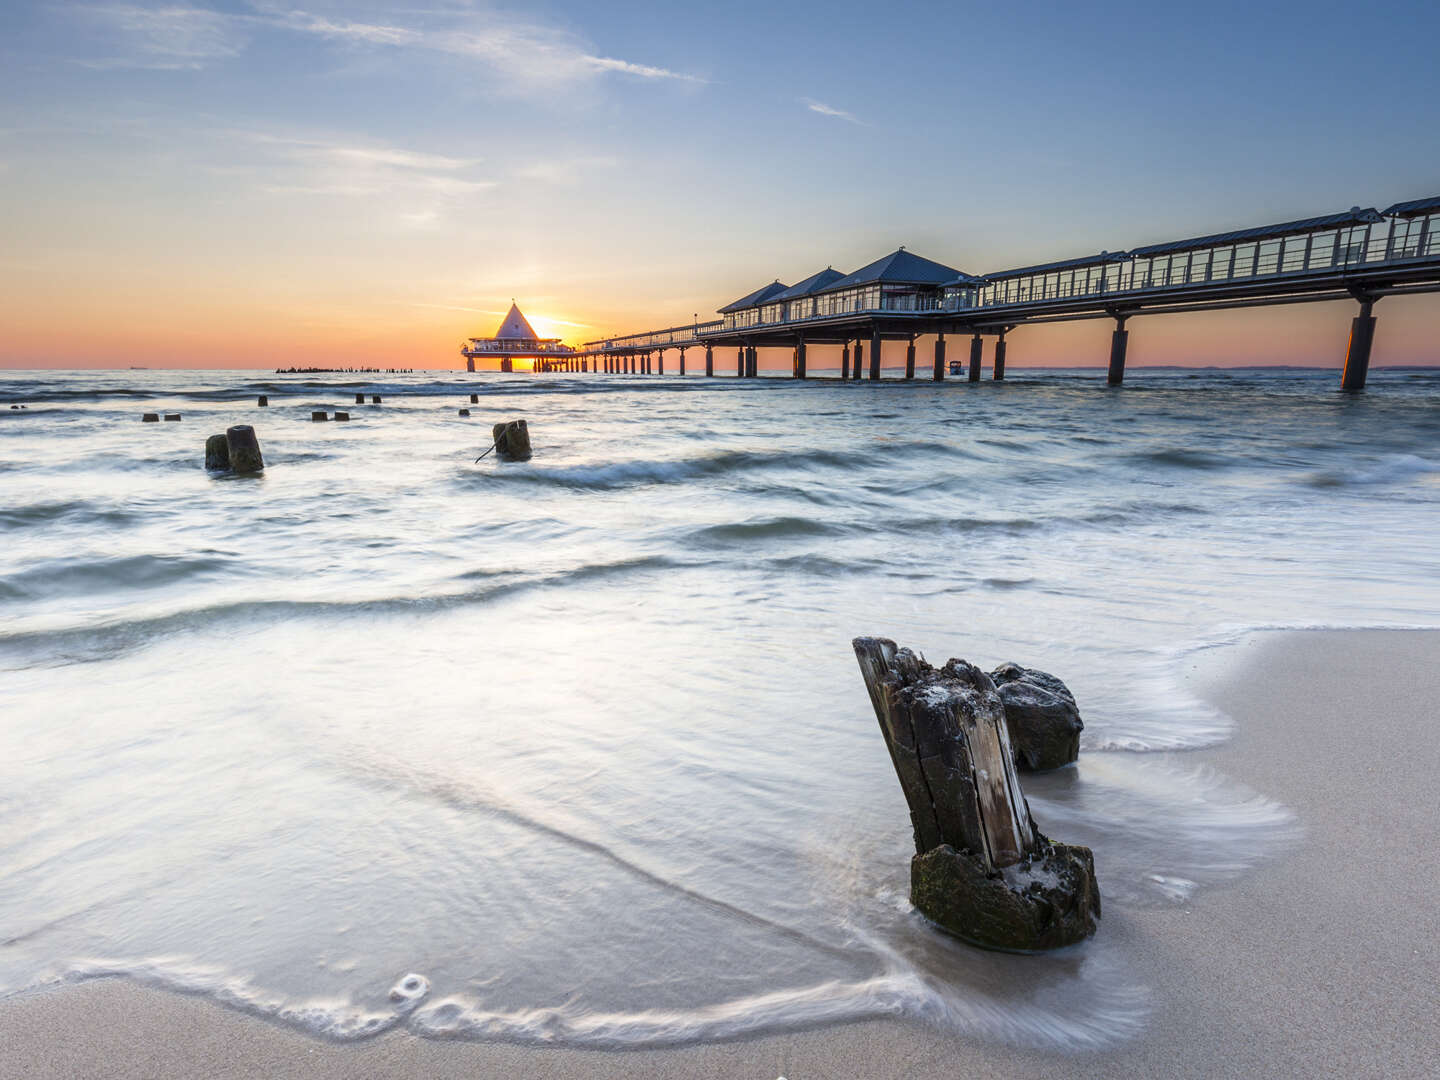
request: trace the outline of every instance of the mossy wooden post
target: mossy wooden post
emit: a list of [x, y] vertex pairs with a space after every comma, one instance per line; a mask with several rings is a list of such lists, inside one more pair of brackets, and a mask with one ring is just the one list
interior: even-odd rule
[[328, 414], [324, 411], [312, 411], [311, 418], [312, 422], [324, 422], [328, 421]]
[[142, 415], [142, 422], [147, 423], [156, 423], [160, 422], [159, 414], [155, 413], [146, 413]]
[[213, 471], [228, 471], [230, 467], [230, 461], [226, 434], [216, 434], [207, 438], [205, 449], [205, 469]]
[[355, 404], [364, 404], [365, 400], [365, 395], [362, 393], [355, 393]]
[[493, 425], [493, 439], [498, 457], [508, 460], [517, 461], [529, 460], [531, 456], [531, 446], [526, 421], [522, 419]]
[[268, 407], [268, 395], [259, 395], [257, 401], [257, 407]]
[[230, 468], [234, 473], [249, 473], [263, 471], [264, 463], [257, 437], [252, 425], [236, 425], [227, 429], [225, 436]]
[[920, 912], [951, 933], [980, 947], [1027, 953], [1080, 942], [1094, 932], [1101, 905], [1090, 850], [1052, 842], [1036, 830], [1019, 784], [1003, 705], [990, 676], [967, 662], [953, 659], [938, 671], [912, 652], [884, 639], [861, 637], [851, 643], [910, 811], [916, 849], [911, 865], [911, 901]]

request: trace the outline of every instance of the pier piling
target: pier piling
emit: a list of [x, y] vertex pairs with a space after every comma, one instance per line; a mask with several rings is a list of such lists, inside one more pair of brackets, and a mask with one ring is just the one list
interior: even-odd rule
[[983, 355], [983, 337], [977, 331], [972, 338], [970, 352], [968, 374], [968, 380], [973, 383], [980, 381]]
[[1002, 381], [1005, 376], [1005, 368], [1006, 350], [1005, 331], [1001, 330], [995, 346], [993, 377], [993, 381]]
[[1363, 389], [1366, 383], [1376, 320], [1372, 313], [1374, 300], [1366, 298], [1361, 300], [1359, 314], [1353, 319], [1342, 376], [1342, 390], [1353, 391]]
[[713, 350], [711, 345], [707, 344], [705, 348], [705, 375], [712, 378], [714, 374], [714, 369]]
[[850, 368], [850, 347], [848, 341], [844, 345], [842, 350], [841, 381], [848, 381]]
[[1116, 328], [1113, 332], [1107, 380], [1108, 386], [1118, 386], [1123, 383], [1128, 342], [1128, 332], [1124, 327], [1128, 316], [1116, 315]]
[[878, 381], [881, 377], [882, 349], [882, 339], [878, 330], [872, 330], [871, 339], [871, 353], [869, 377], [871, 381]]
[[943, 331], [938, 334], [934, 347], [933, 368], [933, 381], [944, 381], [946, 372], [946, 344]]
[[853, 379], [859, 381], [862, 377], [864, 362], [864, 346], [862, 340], [857, 339], [855, 343], [854, 356], [854, 362], [852, 370], [852, 375]]
[[795, 346], [793, 362], [793, 377], [804, 380], [807, 376], [807, 353], [806, 344], [803, 338], [798, 338]]
[[904, 379], [911, 382], [915, 377], [916, 349], [914, 336], [911, 336], [907, 343], [905, 370]]

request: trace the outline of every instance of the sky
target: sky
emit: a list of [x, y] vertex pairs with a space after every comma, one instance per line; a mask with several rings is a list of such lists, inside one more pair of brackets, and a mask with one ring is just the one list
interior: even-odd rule
[[[792, 283], [828, 265], [848, 271], [900, 246], [974, 273], [1440, 193], [1440, 145], [1428, 128], [1440, 105], [1440, 7], [1415, 3], [1028, 3], [671, 3], [274, 2], [7, 2], [0, 6], [0, 366], [458, 366], [461, 339], [492, 334], [513, 297], [539, 331], [573, 342], [691, 321], [776, 278]], [[1311, 304], [1236, 313], [1158, 317], [1131, 323], [1130, 363], [1341, 363], [1352, 304]], [[1440, 363], [1440, 296], [1382, 301], [1374, 363]], [[1102, 364], [1108, 354], [1108, 323], [1017, 330], [1009, 364]]]

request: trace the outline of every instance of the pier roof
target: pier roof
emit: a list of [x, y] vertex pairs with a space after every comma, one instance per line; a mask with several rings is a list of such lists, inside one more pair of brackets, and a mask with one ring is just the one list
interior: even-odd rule
[[846, 275], [829, 267], [810, 276], [771, 298], [776, 301], [782, 301], [801, 298], [822, 291], [835, 282], [843, 279]]
[[1374, 208], [1364, 209], [1353, 207], [1346, 212], [1245, 229], [1186, 240], [1174, 241], [1133, 249], [1127, 254], [1137, 257], [1143, 257], [1189, 251], [1251, 241], [1263, 240], [1352, 225], [1380, 223], [1383, 219]]
[[538, 336], [514, 301], [504, 320], [494, 336], [498, 340], [536, 340]]
[[1394, 204], [1382, 212], [1383, 216], [1407, 218], [1425, 215], [1436, 212], [1440, 212], [1440, 195]]
[[767, 301], [772, 300], [780, 293], [785, 291], [788, 287], [776, 279], [773, 283], [765, 286], [719, 309], [718, 313], [725, 314], [757, 306]]
[[913, 254], [901, 248], [829, 284], [819, 291], [828, 292], [865, 284], [884, 283], [939, 286], [965, 276], [962, 271]]
[[[1122, 261], [1129, 256], [1125, 253], [1102, 252], [1096, 255], [1086, 256], [1000, 271], [984, 275], [984, 280], [989, 281], [1056, 271], [1111, 262]], [[975, 278], [968, 281], [954, 282], [949, 284], [961, 284], [973, 282]]]

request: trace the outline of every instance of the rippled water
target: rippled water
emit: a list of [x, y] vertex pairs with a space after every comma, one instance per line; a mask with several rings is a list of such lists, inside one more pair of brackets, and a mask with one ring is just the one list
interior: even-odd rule
[[[0, 379], [0, 995], [111, 972], [192, 991], [339, 1038], [383, 1030], [599, 1045], [681, 1041], [883, 1014], [919, 1015], [977, 1037], [1036, 1045], [1095, 1046], [1143, 1026], [1151, 998], [1108, 935], [1050, 957], [991, 956], [944, 939], [909, 910], [907, 814], [847, 643], [862, 632], [990, 666], [1010, 659], [1056, 672], [1076, 691], [1087, 725], [1079, 767], [1024, 781], [1035, 818], [1051, 836], [1093, 845], [1107, 912], [1193, 900], [1269, 856], [1303, 825], [1273, 800], [1192, 763], [1183, 751], [1225, 739], [1230, 722], [1176, 689], [1180, 658], [1249, 626], [1431, 623], [1440, 589], [1440, 372], [1379, 372], [1364, 396], [1340, 395], [1334, 373], [1136, 372], [1123, 392], [1106, 392], [1096, 372], [1020, 372], [1007, 384], [873, 385], [578, 376], [263, 376], [250, 372], [26, 373]], [[202, 469], [204, 436], [240, 421], [255, 424], [269, 465], [262, 478], [212, 478]], [[527, 416], [536, 450], [532, 463], [474, 462], [493, 420]], [[311, 409], [340, 407], [353, 421], [312, 425]], [[140, 424], [142, 411], [181, 411], [182, 423]], [[381, 406], [349, 404], [357, 390], [385, 395]]]

